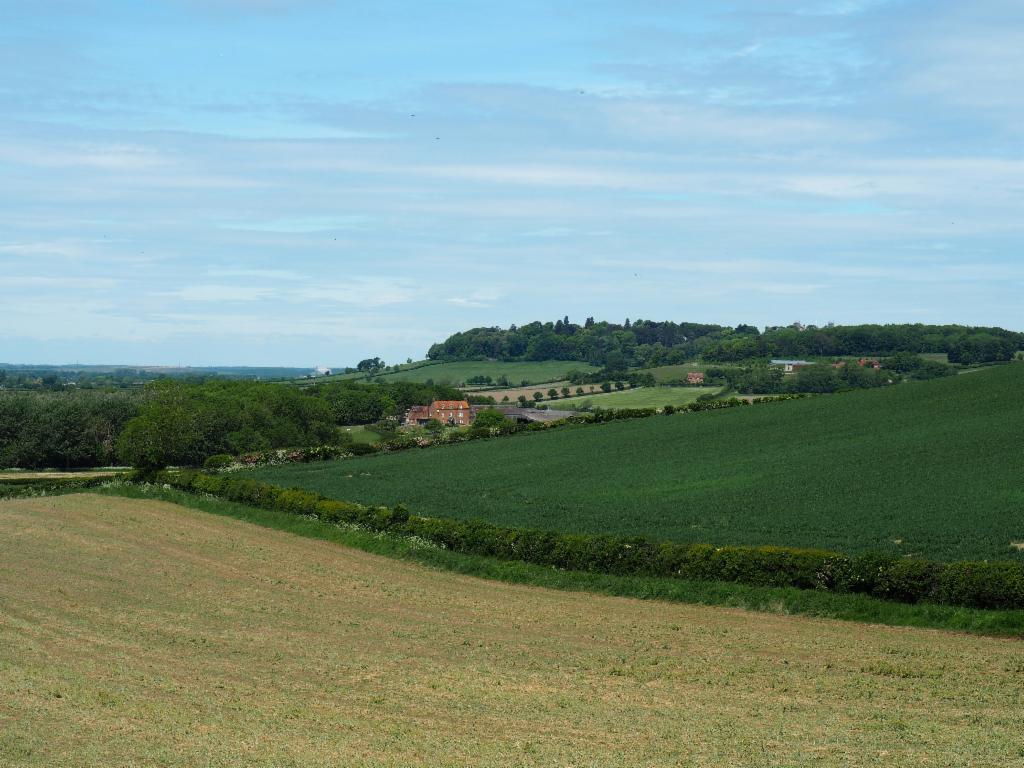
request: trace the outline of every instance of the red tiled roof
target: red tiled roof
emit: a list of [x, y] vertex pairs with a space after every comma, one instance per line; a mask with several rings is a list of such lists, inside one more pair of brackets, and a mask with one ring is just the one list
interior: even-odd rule
[[468, 410], [470, 407], [468, 401], [455, 401], [447, 400], [445, 401], [435, 401], [431, 406], [432, 409], [437, 410]]

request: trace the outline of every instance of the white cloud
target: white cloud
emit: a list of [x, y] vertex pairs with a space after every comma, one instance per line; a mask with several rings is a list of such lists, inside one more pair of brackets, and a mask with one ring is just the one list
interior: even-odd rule
[[150, 146], [126, 144], [90, 144], [71, 142], [39, 142], [25, 141], [0, 143], [0, 161], [15, 165], [56, 168], [80, 167], [103, 170], [129, 172], [150, 171], [172, 165], [172, 160]]
[[241, 221], [222, 224], [222, 228], [246, 231], [292, 234], [304, 234], [335, 231], [354, 230], [366, 227], [373, 222], [373, 218], [362, 215], [346, 215], [344, 216], [302, 216], [254, 221]]
[[270, 280], [299, 281], [309, 279], [307, 275], [291, 270], [277, 269], [239, 268], [223, 267], [225, 268], [211, 268], [206, 270], [206, 274], [212, 277], [264, 278]]
[[0, 291], [7, 289], [13, 289], [20, 291], [25, 289], [44, 290], [51, 290], [72, 289], [81, 291], [109, 290], [120, 286], [124, 281], [119, 279], [91, 277], [69, 277], [5, 275], [0, 281]]
[[744, 283], [740, 284], [740, 288], [774, 295], [793, 296], [812, 294], [830, 287], [828, 285], [822, 284], [775, 282], [757, 282], [755, 283]]
[[49, 256], [75, 257], [83, 255], [86, 251], [80, 243], [69, 241], [48, 241], [44, 242], [35, 242], [0, 245], [0, 255], [7, 254], [30, 257]]
[[189, 286], [175, 291], [162, 293], [158, 295], [171, 296], [183, 301], [198, 302], [247, 302], [263, 300], [273, 295], [273, 290], [265, 287], [253, 286], [208, 284]]
[[[397, 281], [384, 278], [370, 278], [358, 277], [342, 281], [325, 282], [294, 289], [287, 292], [286, 297], [289, 301], [304, 302], [315, 302], [327, 304], [342, 304], [365, 307], [377, 307], [409, 303], [414, 301], [420, 291], [406, 281]], [[451, 275], [440, 275], [433, 278], [439, 285], [447, 285]], [[428, 282], [432, 279], [427, 277], [424, 281]]]
[[488, 308], [492, 306], [502, 298], [502, 294], [496, 291], [490, 290], [472, 290], [468, 294], [454, 297], [446, 298], [445, 302], [456, 306], [470, 308]]

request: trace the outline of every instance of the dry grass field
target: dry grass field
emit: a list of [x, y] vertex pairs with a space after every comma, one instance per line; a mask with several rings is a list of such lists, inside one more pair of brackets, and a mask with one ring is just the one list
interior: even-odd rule
[[[543, 384], [524, 387], [513, 387], [497, 389], [475, 388], [465, 387], [464, 391], [468, 394], [493, 397], [500, 405], [504, 397], [508, 397], [511, 404], [517, 404], [517, 400], [520, 395], [526, 396], [532, 402], [534, 393], [539, 391], [543, 394], [545, 402], [548, 398], [547, 392], [551, 387], [560, 391], [562, 387], [568, 386], [573, 393], [577, 385], [572, 385], [567, 379]], [[599, 392], [599, 385], [584, 385], [583, 388], [585, 392], [592, 386]]]
[[0, 470], [0, 482], [11, 481], [48, 480], [113, 478], [124, 473], [128, 470], [116, 469], [107, 470], [66, 471], [52, 470], [41, 471], [27, 470]]
[[424, 568], [155, 501], [78, 495], [0, 502], [0, 765], [7, 766], [840, 766], [1004, 766], [1024, 764], [1024, 645], [1020, 642], [614, 598], [496, 583]]

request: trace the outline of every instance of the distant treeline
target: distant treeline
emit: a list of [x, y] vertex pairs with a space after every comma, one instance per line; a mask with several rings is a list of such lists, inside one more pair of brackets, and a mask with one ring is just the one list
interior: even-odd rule
[[951, 363], [970, 364], [1011, 360], [1016, 352], [1024, 347], [1024, 334], [997, 328], [985, 328], [950, 325], [901, 324], [897, 325], [873, 325], [769, 328], [763, 333], [732, 333], [708, 346], [702, 354], [706, 359], [726, 362], [761, 357], [781, 357], [891, 355], [901, 352], [920, 353], [947, 353]]
[[731, 330], [717, 325], [690, 323], [658, 322], [642, 320], [620, 324], [597, 322], [589, 317], [583, 325], [572, 323], [566, 318], [552, 323], [533, 322], [523, 326], [478, 328], [455, 334], [443, 342], [430, 347], [428, 354], [429, 359], [448, 361], [485, 359], [513, 361], [573, 360], [617, 370], [632, 366], [647, 367], [681, 362], [696, 357], [710, 344]]
[[308, 372], [304, 369], [269, 367], [145, 368], [102, 366], [75, 367], [71, 366], [17, 365], [0, 363], [0, 390], [51, 391], [61, 391], [73, 389], [124, 389], [139, 388], [151, 381], [167, 379], [197, 383], [214, 380], [242, 380], [263, 381], [293, 379]]
[[320, 384], [304, 389], [290, 384], [235, 381], [184, 382], [161, 379], [135, 391], [38, 393], [0, 392], [0, 467], [41, 468], [82, 468], [122, 463], [136, 466], [199, 465], [210, 456], [344, 441], [348, 437], [338, 426], [373, 423], [402, 413], [411, 405], [461, 397], [460, 393], [447, 387], [407, 382], [362, 384], [342, 381]]
[[202, 385], [186, 385], [164, 382], [149, 386], [149, 396], [138, 416], [128, 423], [118, 441], [118, 457], [135, 467], [159, 467], [169, 465], [201, 465], [208, 457], [221, 454], [239, 454], [276, 448], [338, 443], [350, 438], [338, 426], [373, 423], [385, 418], [399, 416], [411, 405], [428, 403], [436, 399], [456, 399], [461, 394], [447, 387], [407, 382], [362, 384], [343, 381], [319, 384], [305, 389], [286, 384], [235, 382], [213, 382]]
[[618, 324], [587, 319], [581, 326], [566, 318], [553, 322], [533, 322], [523, 326], [477, 328], [455, 334], [428, 349], [429, 359], [447, 361], [486, 359], [509, 361], [576, 360], [612, 370], [675, 364], [701, 357], [707, 360], [729, 362], [764, 357], [792, 357], [862, 355], [889, 355], [901, 352], [948, 354], [951, 362], [967, 364], [1011, 360], [1016, 351], [1024, 348], [1024, 334], [997, 328], [982, 328], [954, 325], [919, 325], [793, 326], [767, 328], [764, 332], [745, 323], [732, 328], [717, 325], [640, 320]]
[[136, 391], [112, 392], [81, 391], [62, 393], [0, 393], [0, 467], [42, 468], [49, 467], [68, 469], [111, 465], [117, 463], [116, 448], [117, 439], [128, 422], [139, 412], [144, 393]]

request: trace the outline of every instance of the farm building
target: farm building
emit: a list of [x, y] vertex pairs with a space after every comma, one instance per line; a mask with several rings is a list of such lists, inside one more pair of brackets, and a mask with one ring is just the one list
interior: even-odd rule
[[548, 422], [555, 421], [571, 417], [576, 415], [575, 411], [544, 409], [526, 408], [510, 406], [497, 406], [494, 408], [508, 418], [521, 423], [538, 422]]
[[431, 406], [423, 405], [413, 405], [407, 411], [404, 420], [404, 424], [408, 426], [425, 425], [430, 418], [429, 411]]
[[783, 368], [783, 372], [787, 374], [797, 372], [802, 368], [815, 364], [811, 362], [802, 360], [792, 360], [774, 359], [769, 362], [773, 366], [778, 366]]
[[687, 383], [691, 385], [701, 385], [705, 383], [705, 374], [702, 372], [688, 372], [687, 375]]
[[434, 418], [443, 424], [455, 426], [464, 426], [472, 423], [475, 416], [475, 411], [466, 400], [454, 401], [435, 401], [428, 406], [413, 406], [407, 411], [404, 422], [407, 425], [422, 425]]

